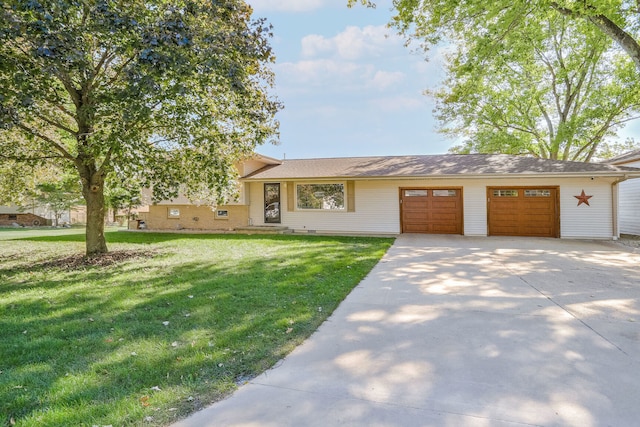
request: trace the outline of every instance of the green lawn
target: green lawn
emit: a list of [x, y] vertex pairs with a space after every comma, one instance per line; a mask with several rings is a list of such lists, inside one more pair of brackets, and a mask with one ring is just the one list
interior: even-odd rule
[[269, 368], [312, 333], [377, 262], [392, 243], [391, 239], [355, 237], [202, 235], [107, 232], [111, 256], [94, 265], [83, 264], [78, 257], [84, 250], [84, 234], [48, 233], [40, 237], [17, 233], [13, 240], [5, 239], [0, 231], [0, 424], [24, 426], [166, 425], [227, 395], [243, 382]]

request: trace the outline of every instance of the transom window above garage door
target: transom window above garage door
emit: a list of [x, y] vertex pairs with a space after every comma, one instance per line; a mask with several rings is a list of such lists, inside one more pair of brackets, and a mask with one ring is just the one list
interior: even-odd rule
[[515, 189], [494, 189], [493, 192], [493, 197], [518, 197], [519, 195], [519, 191]]
[[436, 189], [432, 190], [432, 195], [435, 197], [453, 197], [457, 196], [457, 190], [445, 189]]
[[525, 189], [524, 192], [525, 197], [550, 197], [551, 195], [551, 191], [547, 189]]
[[425, 190], [412, 189], [410, 190], [404, 190], [404, 196], [407, 197], [424, 197], [428, 196], [428, 190], [424, 189]]
[[430, 195], [434, 197], [456, 197], [458, 194], [458, 190], [452, 189], [435, 189], [431, 190], [423, 189], [409, 189], [404, 191], [404, 197], [426, 197]]

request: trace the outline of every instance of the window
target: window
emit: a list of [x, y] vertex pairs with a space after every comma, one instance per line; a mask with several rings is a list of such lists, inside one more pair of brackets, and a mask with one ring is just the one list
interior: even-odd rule
[[345, 210], [345, 185], [341, 183], [339, 184], [296, 184], [296, 205], [297, 209], [310, 210]]
[[509, 189], [507, 190], [493, 190], [493, 196], [496, 197], [518, 197], [519, 193], [519, 191], [517, 190], [513, 190]]
[[552, 196], [550, 190], [542, 189], [531, 189], [533, 190], [526, 189], [524, 193], [525, 197], [548, 197]]
[[17, 220], [17, 215], [13, 214], [9, 214], [8, 216], [8, 220]]
[[432, 190], [432, 195], [435, 197], [453, 197], [457, 196], [457, 191], [455, 190]]
[[216, 215], [215, 213], [216, 218], [221, 219], [228, 219], [229, 217], [229, 215], [228, 210], [216, 210]]
[[428, 190], [405, 190], [404, 192], [404, 196], [407, 197], [426, 197], [428, 194]]
[[178, 208], [168, 208], [168, 218], [180, 218], [180, 209]]

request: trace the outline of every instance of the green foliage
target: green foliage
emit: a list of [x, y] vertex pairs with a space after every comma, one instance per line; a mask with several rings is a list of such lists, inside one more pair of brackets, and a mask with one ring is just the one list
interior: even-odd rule
[[55, 181], [43, 182], [36, 184], [36, 189], [33, 194], [32, 199], [36, 206], [46, 206], [54, 215], [55, 221], [54, 225], [57, 226], [61, 215], [72, 207], [82, 203], [82, 199], [80, 187], [77, 177], [73, 175], [66, 175]]
[[640, 98], [640, 78], [639, 11], [635, 3], [629, 0], [576, 2], [571, 0], [503, 0], [488, 2], [477, 0], [461, 2], [453, 0], [396, 0], [392, 24], [409, 39], [418, 39], [426, 50], [438, 43], [454, 43], [458, 49], [449, 59], [450, 76], [444, 89], [436, 92], [440, 118], [452, 134], [469, 138], [463, 145], [453, 149], [459, 152], [502, 152], [572, 160], [590, 160], [597, 152], [598, 146], [621, 125], [631, 118]]
[[204, 0], [158, 1], [151, 3], [135, 0], [125, 2], [53, 0], [8, 0], [0, 5], [0, 158], [26, 162], [60, 159], [74, 166], [81, 180], [88, 211], [87, 253], [106, 251], [98, 240], [91, 249], [89, 235], [100, 235], [99, 222], [103, 209], [104, 178], [112, 171], [153, 188], [155, 197], [166, 199], [177, 195], [180, 185], [185, 185], [186, 194], [213, 201], [226, 197], [234, 183], [234, 162], [250, 154], [255, 147], [277, 137], [277, 123], [274, 116], [281, 105], [267, 94], [273, 80], [268, 65], [274, 58], [267, 41], [271, 30], [263, 20], [252, 21], [250, 8], [241, 0], [208, 1]]
[[142, 191], [141, 185], [137, 182], [133, 180], [129, 180], [121, 181], [114, 172], [108, 175], [106, 182], [105, 197], [105, 203], [107, 207], [114, 210], [114, 217], [118, 210], [126, 209], [130, 212], [132, 208], [142, 205], [141, 195]]
[[32, 236], [35, 230], [10, 230], [0, 233], [0, 376], [0, 425], [9, 424], [12, 418], [17, 426], [165, 425], [229, 394], [240, 383], [254, 377], [277, 362], [314, 331], [381, 258], [393, 240], [356, 237], [200, 235], [106, 232], [112, 252], [98, 260], [107, 264], [78, 263], [77, 250], [84, 238], [72, 229], [43, 231], [48, 237], [6, 241], [3, 234]]
[[432, 92], [437, 101], [437, 116], [443, 125], [444, 133], [466, 138], [464, 144], [452, 150], [458, 152], [525, 154], [545, 158], [579, 161], [590, 161], [608, 136], [614, 136], [617, 129], [632, 118], [640, 105], [640, 79], [635, 78], [633, 64], [624, 54], [610, 49], [612, 42], [596, 29], [581, 21], [573, 21], [552, 11], [542, 26], [526, 19], [490, 52], [483, 51], [486, 40], [465, 33], [459, 37], [455, 54], [451, 55], [447, 65], [449, 76], [442, 89]]
[[[627, 53], [640, 73], [640, 47], [638, 43], [640, 32], [640, 10], [634, 0], [613, 0], [609, 1], [595, 0], [578, 1], [570, 0], [499, 0], [488, 2], [481, 0], [470, 0], [462, 2], [455, 0], [394, 0], [395, 13], [391, 23], [409, 37], [423, 41], [425, 49], [444, 40], [453, 39], [463, 33], [475, 34], [486, 39], [486, 47], [491, 48], [511, 36], [512, 32], [526, 21], [538, 21], [543, 25], [550, 13], [560, 13], [567, 17], [577, 20], [581, 20], [596, 28], [620, 46]], [[350, 0], [350, 4], [358, 1]]]

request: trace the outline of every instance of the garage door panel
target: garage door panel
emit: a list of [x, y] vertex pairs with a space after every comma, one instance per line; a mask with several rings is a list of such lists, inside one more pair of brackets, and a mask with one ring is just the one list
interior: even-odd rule
[[401, 189], [402, 232], [407, 233], [462, 234], [462, 204], [461, 191], [457, 189]]
[[446, 224], [433, 224], [431, 231], [432, 233], [437, 234], [459, 234], [458, 228], [456, 225]]
[[405, 219], [411, 223], [416, 222], [427, 222], [427, 220], [425, 216], [424, 215], [424, 211], [408, 211], [410, 212], [405, 212], [405, 216], [404, 214]]
[[542, 237], [558, 237], [559, 231], [559, 217], [557, 203], [557, 188], [541, 188], [514, 187], [510, 188], [488, 188], [488, 200], [489, 204], [488, 211], [489, 235], [535, 236]]

